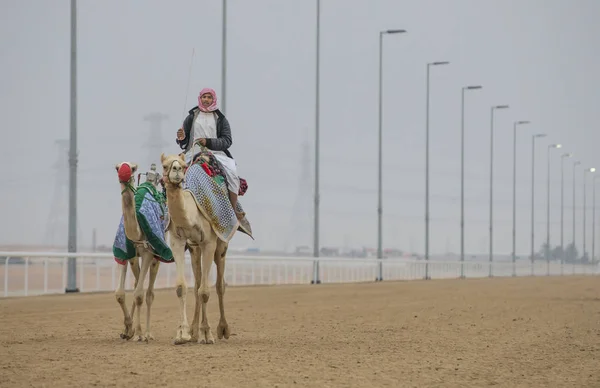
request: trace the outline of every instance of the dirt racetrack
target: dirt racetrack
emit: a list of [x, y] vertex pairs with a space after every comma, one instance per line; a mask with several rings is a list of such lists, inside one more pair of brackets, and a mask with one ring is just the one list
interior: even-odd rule
[[[179, 346], [171, 345], [178, 321], [178, 304], [174, 290], [158, 291], [153, 308], [153, 333], [157, 340], [148, 344], [121, 340], [122, 316], [113, 294], [107, 293], [0, 299], [0, 387], [301, 387], [480, 387], [492, 385], [504, 387], [600, 387], [600, 277], [555, 277], [551, 278], [510, 278], [371, 283], [365, 284], [228, 288], [225, 301], [228, 321], [234, 335], [227, 341], [218, 341], [213, 345], [188, 344]], [[212, 286], [209, 317], [214, 336], [218, 318], [217, 295]], [[193, 313], [193, 297], [188, 293], [188, 315]], [[133, 298], [127, 293], [127, 305]]]

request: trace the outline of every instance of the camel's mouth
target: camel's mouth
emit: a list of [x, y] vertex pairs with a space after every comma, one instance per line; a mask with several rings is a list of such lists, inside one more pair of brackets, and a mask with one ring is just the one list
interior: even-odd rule
[[117, 172], [118, 172], [119, 181], [122, 183], [126, 183], [130, 181], [132, 177], [133, 172], [131, 168], [128, 163], [122, 163], [118, 168]]
[[115, 168], [117, 172], [120, 183], [125, 184], [130, 183], [134, 176], [138, 168], [137, 164], [128, 162], [124, 162], [116, 164]]
[[185, 167], [180, 164], [177, 160], [176, 160], [171, 163], [168, 170], [166, 175], [165, 173], [165, 180], [174, 185], [180, 185], [184, 181], [185, 175]]
[[183, 173], [177, 172], [170, 172], [169, 175], [168, 179], [170, 183], [177, 185], [182, 183], [184, 178], [184, 177]]

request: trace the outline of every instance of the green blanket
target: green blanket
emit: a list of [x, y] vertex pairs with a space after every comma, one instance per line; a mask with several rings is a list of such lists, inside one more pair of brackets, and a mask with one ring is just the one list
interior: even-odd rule
[[[155, 258], [163, 262], [169, 263], [174, 261], [172, 252], [165, 238], [165, 230], [168, 224], [168, 212], [164, 196], [149, 182], [145, 182], [135, 189], [135, 208], [138, 224], [155, 256]], [[136, 256], [136, 251], [133, 242], [126, 237], [125, 232], [123, 215], [122, 215], [113, 246], [113, 254], [116, 261], [122, 264]]]

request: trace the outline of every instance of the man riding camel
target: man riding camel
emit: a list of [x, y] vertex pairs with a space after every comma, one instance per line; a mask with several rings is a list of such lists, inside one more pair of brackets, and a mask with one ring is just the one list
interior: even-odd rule
[[203, 88], [199, 94], [198, 99], [198, 106], [190, 110], [188, 115], [183, 122], [183, 127], [178, 129], [176, 142], [186, 154], [190, 150], [195, 142], [198, 142], [210, 150], [223, 167], [226, 178], [229, 193], [229, 198], [236, 215], [239, 220], [243, 219], [245, 214], [236, 210], [239, 188], [240, 190], [240, 180], [237, 174], [237, 165], [231, 154], [228, 150], [232, 143], [231, 129], [228, 121], [224, 114], [217, 107], [217, 98], [216, 93], [213, 89], [207, 88]]

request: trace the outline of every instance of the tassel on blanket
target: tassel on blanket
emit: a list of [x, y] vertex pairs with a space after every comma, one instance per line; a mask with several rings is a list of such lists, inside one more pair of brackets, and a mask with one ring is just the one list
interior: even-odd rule
[[243, 178], [239, 178], [240, 184], [240, 186], [238, 194], [239, 196], [243, 196], [246, 192], [248, 188], [248, 186], [247, 181]]

